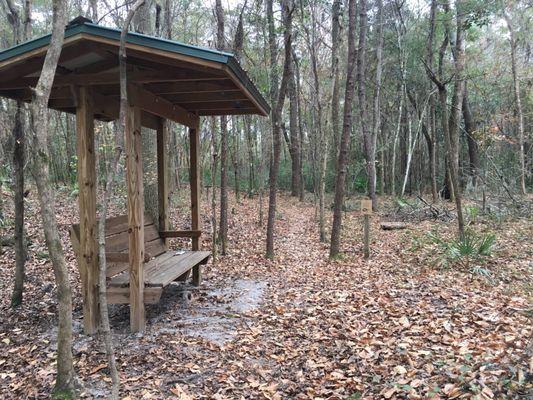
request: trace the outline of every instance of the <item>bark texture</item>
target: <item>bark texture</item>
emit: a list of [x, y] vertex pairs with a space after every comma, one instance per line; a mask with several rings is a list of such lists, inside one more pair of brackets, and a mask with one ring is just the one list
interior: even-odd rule
[[[293, 5], [292, 0], [282, 0], [282, 17], [284, 28], [284, 36], [285, 56], [283, 72], [282, 78], [279, 89], [271, 90], [271, 93], [277, 93], [277, 98], [272, 109], [272, 128], [273, 146], [269, 174], [269, 202], [267, 228], [266, 257], [272, 259], [274, 256], [274, 227], [276, 215], [276, 206], [277, 184], [280, 160], [282, 127], [281, 120], [283, 105], [285, 100], [289, 77], [291, 59], [292, 33], [292, 17]], [[269, 19], [269, 42], [271, 50], [271, 56], [276, 53], [275, 46], [275, 38], [272, 8], [272, 0], [267, 0], [267, 16]], [[276, 59], [271, 57], [271, 69], [276, 70]], [[271, 82], [272, 85], [276, 82]]]
[[72, 354], [72, 302], [68, 271], [61, 243], [56, 217], [55, 198], [49, 171], [48, 136], [48, 126], [49, 119], [47, 107], [56, 69], [64, 39], [64, 28], [66, 24], [66, 2], [62, 0], [53, 0], [53, 28], [49, 45], [38, 82], [33, 92], [31, 107], [32, 117], [32, 127], [33, 161], [32, 172], [37, 186], [45, 239], [54, 271], [58, 301], [57, 373], [56, 382], [54, 392], [71, 398], [74, 394], [75, 377]]
[[352, 113], [353, 101], [355, 94], [355, 71], [357, 55], [357, 51], [355, 46], [356, 34], [356, 0], [349, 0], [348, 7], [348, 53], [346, 73], [346, 80], [343, 123], [343, 129], [339, 145], [339, 149], [336, 170], [335, 192], [334, 203], [330, 250], [330, 258], [334, 258], [338, 257], [340, 250], [340, 242], [342, 218], [342, 209], [345, 191], [346, 169], [350, 139], [350, 135], [352, 128]]

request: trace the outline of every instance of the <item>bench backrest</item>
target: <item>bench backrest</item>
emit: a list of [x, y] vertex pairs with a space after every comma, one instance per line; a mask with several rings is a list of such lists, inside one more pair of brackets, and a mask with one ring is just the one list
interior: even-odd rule
[[[106, 244], [106, 253], [128, 253], [129, 244], [128, 225], [128, 218], [126, 214], [121, 216], [113, 217], [106, 220], [105, 232]], [[155, 257], [165, 252], [166, 250], [165, 244], [158, 231], [151, 217], [145, 214], [144, 219], [144, 231], [145, 255], [149, 258]], [[80, 237], [79, 224], [73, 224], [71, 231], [74, 252], [78, 253]]]

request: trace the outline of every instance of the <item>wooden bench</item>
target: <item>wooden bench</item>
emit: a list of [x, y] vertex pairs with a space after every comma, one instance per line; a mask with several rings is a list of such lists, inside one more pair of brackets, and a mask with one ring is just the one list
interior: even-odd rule
[[[144, 244], [145, 248], [144, 271], [144, 304], [154, 304], [158, 302], [161, 296], [163, 288], [178, 279], [183, 281], [187, 279], [191, 270], [195, 270], [193, 274], [193, 285], [199, 285], [201, 275], [200, 271], [201, 265], [207, 264], [211, 252], [201, 251], [168, 250], [166, 243], [166, 238], [175, 237], [183, 237], [196, 238], [201, 235], [201, 231], [158, 231], [149, 215], [144, 216]], [[129, 257], [128, 250], [129, 244], [128, 217], [124, 215], [106, 220], [105, 232], [106, 242], [107, 278], [108, 285], [107, 292], [107, 299], [109, 304], [129, 304]], [[72, 245], [77, 257], [79, 258], [80, 237], [79, 224], [74, 224], [70, 229]], [[86, 271], [82, 271], [80, 266], [85, 264], [78, 261], [82, 283], [85, 287]]]

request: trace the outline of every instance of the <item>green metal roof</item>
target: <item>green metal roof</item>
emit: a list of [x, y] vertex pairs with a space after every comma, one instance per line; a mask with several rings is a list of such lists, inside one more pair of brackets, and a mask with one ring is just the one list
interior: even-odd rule
[[[188, 56], [227, 65], [228, 67], [262, 107], [267, 115], [270, 111], [270, 106], [252, 82], [246, 73], [235, 58], [233, 54], [203, 47], [185, 44], [177, 41], [169, 40], [132, 32], [128, 32], [126, 40], [129, 43]], [[80, 19], [80, 22], [67, 25], [65, 32], [65, 39], [83, 33], [115, 40], [120, 41], [121, 30], [110, 28], [95, 24], [84, 19]], [[50, 42], [51, 34], [38, 38], [7, 49], [0, 52], [0, 62], [4, 61], [9, 59], [48, 45]]]

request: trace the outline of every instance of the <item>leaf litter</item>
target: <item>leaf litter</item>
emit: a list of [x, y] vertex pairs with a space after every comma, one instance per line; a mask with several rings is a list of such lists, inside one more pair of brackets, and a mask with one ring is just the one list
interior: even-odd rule
[[[531, 251], [531, 226], [529, 221], [510, 221], [498, 230], [498, 252], [491, 261], [492, 281], [459, 270], [436, 268], [430, 263], [430, 246], [413, 251], [410, 242], [435, 228], [435, 222], [424, 221], [401, 231], [379, 231], [380, 215], [372, 219], [372, 256], [367, 262], [362, 257], [361, 217], [358, 212], [345, 213], [343, 232], [343, 258], [329, 262], [327, 245], [319, 242], [313, 206], [282, 195], [279, 200], [279, 217], [276, 222], [276, 257], [274, 261], [264, 259], [265, 228], [258, 225], [258, 199], [243, 199], [238, 205], [232, 197], [229, 230], [229, 255], [220, 257], [216, 265], [208, 264], [203, 285], [198, 289], [172, 284], [158, 305], [147, 306], [147, 328], [145, 334], [129, 334], [128, 306], [110, 306], [113, 335], [122, 382], [123, 399], [177, 399], [373, 399], [377, 398], [488, 399], [527, 398], [532, 395]], [[40, 226], [37, 202], [31, 197], [27, 200], [29, 251], [24, 304], [14, 311], [9, 307], [14, 259], [13, 249], [3, 247], [0, 287], [2, 291], [0, 326], [0, 389], [3, 398], [48, 398], [55, 374], [56, 316], [55, 285]], [[76, 221], [76, 202], [61, 192], [58, 197], [59, 222], [71, 277], [74, 305], [74, 359], [83, 398], [105, 398], [108, 379], [103, 345], [98, 338], [83, 335], [79, 277], [68, 237], [68, 226]], [[184, 193], [173, 214], [173, 226], [186, 228], [188, 211]], [[208, 205], [204, 202], [203, 224], [205, 249], [211, 246]], [[438, 222], [439, 230], [452, 235], [454, 223]], [[124, 203], [117, 200], [112, 212], [123, 213]], [[11, 234], [8, 227], [0, 229], [1, 236]], [[192, 293], [192, 300], [182, 294]]]

